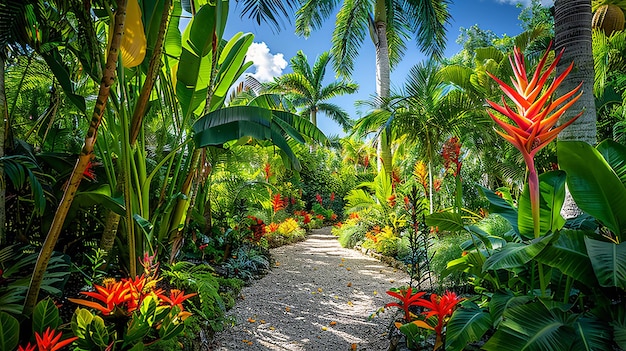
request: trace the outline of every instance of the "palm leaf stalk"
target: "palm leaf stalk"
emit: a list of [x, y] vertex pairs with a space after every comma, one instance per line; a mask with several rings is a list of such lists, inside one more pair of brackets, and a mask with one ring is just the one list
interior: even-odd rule
[[582, 83], [566, 94], [554, 100], [553, 95], [560, 84], [573, 68], [573, 61], [566, 70], [553, 80], [549, 87], [544, 90], [544, 86], [549, 77], [555, 69], [563, 53], [563, 49], [551, 64], [542, 74], [549, 52], [550, 46], [540, 61], [530, 81], [528, 81], [523, 54], [518, 48], [514, 48], [514, 59], [509, 58], [515, 77], [511, 79], [514, 87], [509, 86], [493, 75], [489, 73], [490, 77], [498, 83], [502, 91], [514, 102], [516, 111], [507, 105], [503, 96], [501, 106], [489, 100], [486, 101], [493, 109], [513, 121], [515, 125], [507, 123], [494, 115], [491, 111], [487, 111], [490, 116], [504, 131], [495, 131], [520, 151], [528, 168], [528, 182], [534, 227], [534, 238], [540, 237], [539, 202], [539, 182], [534, 160], [536, 153], [555, 139], [560, 132], [576, 120], [582, 112], [558, 127], [554, 127], [558, 120], [581, 96], [582, 92], [576, 94], [580, 90]]
[[24, 315], [30, 315], [36, 303], [44, 274], [65, 220], [84, 173], [94, 156], [94, 147], [98, 132], [110, 93], [110, 87], [114, 84], [119, 48], [124, 32], [127, 0], [118, 0], [115, 16], [115, 26], [111, 40], [104, 72], [102, 77], [98, 95], [92, 116], [90, 125], [85, 137], [85, 141], [56, 212], [34, 268], [25, 302], [23, 311]]

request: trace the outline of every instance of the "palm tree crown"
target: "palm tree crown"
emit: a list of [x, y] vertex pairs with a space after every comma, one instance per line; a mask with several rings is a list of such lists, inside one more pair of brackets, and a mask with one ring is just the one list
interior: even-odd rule
[[348, 80], [335, 81], [325, 86], [323, 84], [327, 66], [331, 58], [330, 52], [323, 52], [316, 60], [312, 68], [308, 63], [307, 57], [302, 51], [298, 51], [298, 53], [290, 60], [293, 72], [274, 79], [274, 81], [266, 84], [267, 90], [271, 92], [280, 92], [288, 94], [292, 100], [295, 106], [303, 108], [301, 112], [302, 116], [308, 116], [313, 124], [317, 126], [317, 112], [323, 112], [330, 118], [339, 124], [345, 130], [351, 128], [352, 122], [347, 112], [335, 104], [324, 102], [336, 96], [353, 93], [358, 89], [358, 85]]

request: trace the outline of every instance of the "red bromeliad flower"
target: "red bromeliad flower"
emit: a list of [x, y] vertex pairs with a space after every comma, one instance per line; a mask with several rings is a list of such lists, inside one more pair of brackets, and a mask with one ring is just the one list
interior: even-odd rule
[[[444, 159], [444, 167], [447, 169], [451, 169], [454, 177], [456, 177], [460, 172], [462, 164], [460, 160], [460, 151], [461, 145], [457, 137], [452, 137], [444, 143], [441, 154]], [[455, 167], [451, 168], [449, 167], [455, 164]]]
[[91, 297], [104, 303], [104, 305], [96, 302], [87, 300], [70, 298], [71, 302], [96, 309], [105, 315], [110, 315], [115, 313], [119, 313], [125, 315], [129, 315], [139, 307], [144, 296], [143, 290], [147, 279], [143, 275], [134, 279], [123, 279], [118, 282], [113, 279], [105, 280], [104, 285], [98, 285], [94, 284], [95, 292], [81, 292], [81, 294]]
[[386, 292], [389, 295], [398, 299], [400, 302], [394, 302], [386, 304], [384, 308], [392, 307], [394, 306], [404, 310], [405, 314], [404, 318], [406, 322], [411, 322], [411, 312], [409, 311], [409, 307], [416, 305], [417, 301], [424, 300], [420, 298], [426, 293], [424, 292], [419, 292], [415, 294], [412, 294], [412, 288], [408, 286], [408, 289], [401, 288], [397, 291], [390, 290]]
[[61, 331], [57, 334], [55, 330], [52, 330], [48, 327], [41, 337], [36, 331], [35, 336], [38, 348], [39, 351], [55, 351], [60, 349], [78, 339], [78, 337], [73, 337], [60, 341], [62, 335]]
[[263, 170], [264, 172], [264, 177], [266, 181], [270, 181], [269, 180], [272, 175], [271, 168], [271, 164], [269, 163], [265, 163], [264, 166]]
[[90, 161], [87, 165], [83, 173], [83, 177], [91, 181], [96, 181], [96, 174], [93, 168], [93, 167], [97, 165], [97, 164], [92, 161]]
[[316, 193], [316, 198], [317, 202], [321, 205], [323, 205], [323, 201], [322, 196], [318, 193], [317, 195]]
[[332, 203], [335, 199], [335, 193], [333, 192], [331, 192], [330, 196], [330, 200]]
[[[462, 299], [457, 296], [454, 292], [447, 291], [442, 297], [435, 294], [431, 294], [430, 301], [424, 299], [420, 299], [414, 303], [416, 305], [421, 306], [427, 309], [423, 313], [427, 319], [434, 316], [437, 316], [437, 325], [433, 328], [436, 333], [435, 349], [436, 349], [443, 344], [442, 339], [442, 331], [448, 317], [451, 316], [456, 306]], [[426, 326], [422, 324], [418, 324], [421, 326]]]
[[551, 45], [540, 61], [530, 81], [528, 79], [523, 55], [518, 48], [514, 48], [514, 61], [510, 56], [509, 58], [515, 77], [511, 77], [513, 88], [489, 73], [489, 76], [497, 82], [502, 90], [514, 103], [513, 109], [507, 105], [504, 97], [502, 97], [502, 105], [487, 100], [488, 105], [515, 123], [510, 124], [500, 119], [488, 110], [489, 115], [504, 131], [495, 131], [520, 151], [529, 170], [528, 182], [533, 216], [535, 237], [539, 237], [539, 182], [534, 163], [534, 157], [537, 152], [557, 137], [558, 133], [575, 121], [582, 113], [582, 112], [558, 127], [554, 127], [562, 115], [578, 100], [582, 93], [575, 94], [581, 89], [582, 83], [566, 94], [553, 100], [552, 96], [557, 88], [572, 69], [573, 63], [557, 77], [552, 82], [545, 90], [544, 87], [549, 77], [553, 72], [564, 51], [561, 51], [550, 66], [543, 72]]
[[185, 295], [183, 291], [176, 289], [171, 289], [169, 297], [163, 294], [158, 294], [158, 297], [163, 301], [173, 307], [178, 306], [182, 312], [184, 308], [182, 302], [198, 294], [197, 293], [193, 293]]
[[277, 194], [273, 196], [272, 200], [272, 204], [274, 213], [278, 212], [279, 210], [284, 209], [285, 205], [283, 200], [281, 196], [281, 194]]
[[18, 347], [17, 351], [35, 351], [37, 345], [34, 345], [29, 342], [26, 346], [18, 346]]

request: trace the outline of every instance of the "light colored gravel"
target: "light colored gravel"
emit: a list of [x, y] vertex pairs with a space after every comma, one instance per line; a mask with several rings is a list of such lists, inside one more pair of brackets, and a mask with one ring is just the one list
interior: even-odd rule
[[385, 293], [390, 288], [409, 284], [407, 275], [357, 251], [341, 247], [334, 236], [330, 234], [330, 228], [322, 228], [311, 233], [305, 241], [271, 250], [276, 264], [268, 275], [244, 288], [235, 306], [228, 314], [236, 317], [236, 325], [226, 329], [215, 336], [213, 349], [218, 351], [235, 350], [345, 351], [352, 350], [355, 343], [357, 350], [387, 350], [389, 343], [387, 335], [390, 323], [395, 316], [395, 307], [368, 321], [368, 316], [393, 299]]

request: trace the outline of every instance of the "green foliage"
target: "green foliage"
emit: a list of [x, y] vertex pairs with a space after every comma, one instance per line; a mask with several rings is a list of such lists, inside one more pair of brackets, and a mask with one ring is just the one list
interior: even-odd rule
[[460, 303], [448, 322], [446, 332], [446, 345], [445, 349], [449, 351], [456, 351], [464, 350], [468, 343], [479, 341], [487, 331], [491, 328], [492, 324], [491, 318], [489, 314], [481, 309], [476, 303], [467, 300]]
[[256, 248], [251, 245], [243, 245], [233, 252], [231, 257], [225, 261], [225, 262], [222, 266], [226, 272], [226, 276], [230, 278], [237, 278], [245, 280], [249, 280], [265, 271], [269, 269], [269, 261], [265, 254], [261, 252]]
[[462, 251], [460, 244], [465, 241], [470, 237], [467, 233], [448, 233], [432, 240], [431, 252], [434, 252], [433, 256], [430, 262], [432, 271], [436, 273], [439, 278], [437, 280], [442, 287], [451, 287], [463, 285], [466, 275], [461, 272], [455, 272], [444, 277], [442, 273], [446, 270], [448, 262], [452, 261], [456, 258], [461, 257]]
[[19, 328], [20, 326], [18, 321], [16, 318], [5, 312], [0, 311], [0, 349], [5, 350], [12, 350], [16, 348], [18, 344], [19, 340]]
[[219, 292], [219, 284], [212, 268], [207, 265], [194, 265], [193, 263], [181, 261], [165, 267], [162, 271], [161, 276], [169, 282], [174, 287], [188, 291], [194, 291], [198, 293], [197, 296], [187, 300], [192, 305], [191, 309], [198, 318], [202, 318], [203, 322], [209, 324], [213, 330], [219, 330], [223, 329], [225, 306], [224, 302]]
[[340, 227], [334, 227], [332, 230], [335, 235], [338, 235], [338, 240], [341, 246], [348, 248], [353, 248], [364, 240], [367, 229], [363, 222], [359, 221], [347, 221]]

